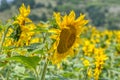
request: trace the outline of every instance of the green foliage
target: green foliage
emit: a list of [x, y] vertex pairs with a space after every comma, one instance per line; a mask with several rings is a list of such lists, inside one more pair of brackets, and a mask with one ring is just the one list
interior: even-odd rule
[[32, 69], [36, 69], [36, 67], [38, 64], [40, 60], [41, 59], [37, 56], [30, 57], [20, 56], [12, 56], [14, 57], [7, 58], [7, 60], [11, 60], [19, 62]]
[[9, 36], [12, 38], [16, 41], [18, 41], [20, 36], [21, 32], [20, 26], [17, 24], [16, 24], [13, 26], [11, 26], [16, 28], [13, 28], [14, 30], [12, 34]]

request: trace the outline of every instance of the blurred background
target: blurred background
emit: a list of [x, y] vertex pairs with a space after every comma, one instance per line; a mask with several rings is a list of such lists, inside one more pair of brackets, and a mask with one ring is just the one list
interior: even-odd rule
[[31, 12], [29, 16], [29, 18], [33, 20], [36, 23], [40, 21], [45, 21], [45, 22], [49, 20], [53, 16], [53, 12], [61, 12], [62, 14], [67, 13], [68, 13], [72, 10], [74, 10], [75, 11], [77, 16], [79, 16], [80, 13], [82, 13], [86, 14], [86, 18], [90, 20], [90, 25], [91, 23], [94, 27], [95, 26], [100, 29], [109, 29], [113, 30], [114, 29], [119, 30], [120, 28], [120, 0], [0, 0], [0, 19], [3, 23], [4, 22], [8, 19], [18, 14], [18, 9], [21, 5], [23, 2], [26, 6], [29, 5], [31, 6]]

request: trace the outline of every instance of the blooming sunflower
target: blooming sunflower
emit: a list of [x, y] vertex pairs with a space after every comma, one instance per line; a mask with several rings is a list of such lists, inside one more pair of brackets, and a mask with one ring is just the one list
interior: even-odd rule
[[[17, 36], [16, 43], [15, 45], [18, 46], [24, 46], [24, 45], [28, 46], [31, 42], [33, 35], [34, 37], [35, 33], [34, 31], [36, 28], [35, 24], [32, 22], [33, 21], [28, 18], [28, 17], [30, 13], [30, 6], [28, 6], [26, 7], [23, 3], [19, 9], [19, 15], [17, 16], [16, 17], [15, 21], [13, 23], [15, 26], [15, 30], [13, 31], [17, 31], [13, 33], [19, 32], [18, 33], [14, 35], [16, 39]], [[32, 42], [36, 42], [34, 41], [32, 41]]]
[[25, 23], [33, 22], [28, 18], [28, 16], [30, 13], [30, 6], [26, 7], [25, 6], [23, 3], [22, 5], [19, 9], [19, 13], [21, 13], [17, 16], [17, 20], [15, 21], [14, 22], [15, 25], [16, 23], [20, 25], [21, 26], [25, 25]]
[[69, 55], [73, 55], [74, 53], [74, 49], [78, 47], [79, 45], [80, 39], [79, 37], [81, 32], [81, 28], [85, 26], [85, 24], [89, 23], [87, 22], [89, 21], [84, 19], [85, 17], [86, 16], [81, 14], [76, 20], [75, 18], [76, 16], [74, 11], [71, 11], [69, 15], [61, 16], [60, 13], [54, 13], [54, 15], [56, 22], [59, 27], [59, 29], [52, 29], [52, 32], [55, 32], [55, 35], [51, 36], [52, 38], [56, 39], [55, 43], [54, 43], [52, 48], [50, 49], [55, 52], [52, 56], [52, 63], [54, 64], [58, 64], [61, 60], [66, 58]]

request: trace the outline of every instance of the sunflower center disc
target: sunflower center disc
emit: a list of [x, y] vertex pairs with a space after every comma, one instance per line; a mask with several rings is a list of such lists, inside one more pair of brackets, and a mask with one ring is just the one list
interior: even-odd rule
[[71, 48], [75, 41], [76, 37], [76, 29], [75, 31], [74, 27], [69, 27], [69, 29], [66, 29], [66, 28], [61, 31], [60, 35], [60, 39], [57, 49], [58, 53], [60, 53], [61, 54], [66, 52]]

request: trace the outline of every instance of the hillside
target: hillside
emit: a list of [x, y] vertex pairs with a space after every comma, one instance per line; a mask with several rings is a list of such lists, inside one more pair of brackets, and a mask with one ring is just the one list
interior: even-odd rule
[[[103, 0], [83, 0], [85, 1], [81, 0], [63, 0], [65, 1], [57, 0], [35, 0], [35, 4], [31, 10], [31, 13], [29, 17], [35, 22], [42, 21], [40, 20], [44, 21], [48, 20], [47, 19], [52, 17], [54, 11], [59, 11], [63, 13], [67, 13], [71, 10], [74, 10], [78, 16], [80, 12], [81, 13], [85, 13], [88, 19], [89, 18], [91, 21], [89, 22], [95, 26], [100, 27], [102, 26], [103, 27], [111, 29], [119, 29], [120, 25], [120, 23], [119, 25], [120, 19], [118, 17], [120, 14], [120, 1], [118, 0], [111, 0], [107, 1]], [[18, 13], [18, 9], [15, 4], [14, 2], [14, 4], [10, 4], [10, 9], [7, 9], [3, 11], [0, 11], [0, 20], [5, 21], [13, 16], [18, 15], [15, 13]]]

